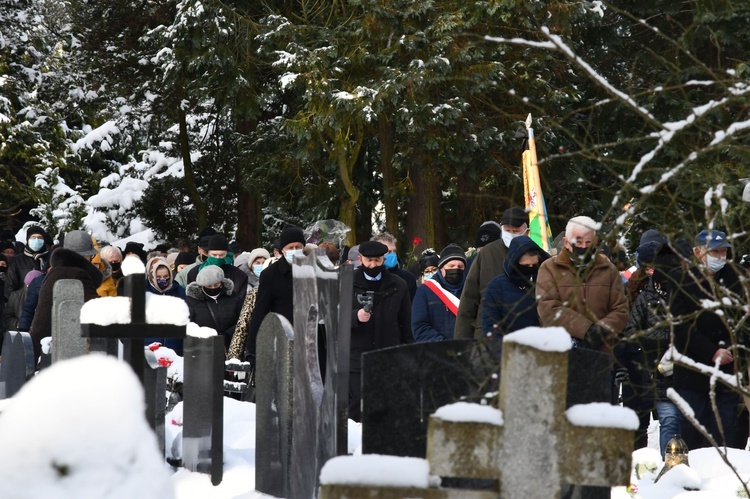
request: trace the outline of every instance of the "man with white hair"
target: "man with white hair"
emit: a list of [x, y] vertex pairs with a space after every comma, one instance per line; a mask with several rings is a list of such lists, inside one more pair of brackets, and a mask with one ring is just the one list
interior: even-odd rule
[[628, 307], [620, 275], [615, 266], [604, 256], [596, 252], [598, 240], [597, 234], [598, 224], [585, 215], [569, 219], [563, 239], [563, 250], [557, 255], [543, 262], [539, 270], [537, 283], [538, 311], [542, 326], [563, 326], [571, 336], [576, 346], [610, 353], [612, 341], [625, 327], [628, 317]]

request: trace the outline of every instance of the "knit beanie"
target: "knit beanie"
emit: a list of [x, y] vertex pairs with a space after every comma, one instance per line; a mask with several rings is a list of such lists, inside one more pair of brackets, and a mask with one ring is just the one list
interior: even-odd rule
[[459, 260], [466, 263], [466, 259], [464, 251], [461, 247], [456, 244], [451, 243], [442, 250], [440, 254], [440, 259], [438, 264], [438, 268], [442, 268], [445, 264], [452, 260]]
[[220, 266], [213, 265], [209, 265], [204, 267], [199, 271], [196, 279], [196, 283], [201, 286], [211, 286], [220, 283], [224, 278], [224, 273]]
[[296, 226], [292, 225], [288, 225], [281, 232], [279, 245], [281, 250], [282, 249], [289, 244], [296, 242], [300, 243], [304, 246], [306, 243], [304, 235], [302, 229]]

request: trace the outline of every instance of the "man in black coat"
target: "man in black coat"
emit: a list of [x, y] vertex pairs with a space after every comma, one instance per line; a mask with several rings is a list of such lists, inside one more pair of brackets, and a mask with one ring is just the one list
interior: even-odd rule
[[388, 251], [388, 247], [378, 241], [368, 241], [361, 244], [359, 248], [361, 265], [354, 271], [353, 286], [354, 293], [351, 328], [350, 368], [349, 387], [349, 417], [358, 422], [361, 418], [361, 384], [362, 354], [375, 350], [414, 342], [411, 330], [411, 301], [407, 285], [402, 279], [388, 271], [384, 265], [384, 256]]
[[294, 256], [302, 257], [305, 243], [304, 233], [301, 228], [290, 225], [283, 229], [280, 238], [281, 251], [283, 256], [264, 270], [260, 275], [256, 301], [248, 328], [248, 338], [246, 344], [245, 356], [248, 361], [254, 364], [255, 360], [257, 336], [261, 325], [267, 314], [271, 312], [281, 314], [293, 325], [293, 286], [292, 265]]
[[[673, 269], [669, 274], [670, 290], [670, 313], [679, 321], [674, 330], [674, 343], [678, 351], [696, 362], [713, 368], [717, 363], [721, 371], [734, 378], [738, 366], [746, 366], [746, 362], [736, 362], [734, 358], [747, 357], [743, 352], [748, 343], [745, 331], [740, 329], [739, 325], [744, 316], [743, 306], [747, 303], [740, 278], [732, 265], [727, 263], [727, 249], [731, 247], [724, 232], [716, 230], [704, 230], [696, 236], [693, 252], [697, 263], [684, 271], [681, 267]], [[693, 410], [696, 418], [708, 431], [720, 445], [732, 445], [737, 427], [737, 411], [740, 401], [738, 393], [720, 382], [716, 382], [716, 403], [724, 433], [723, 439], [711, 406], [709, 374], [675, 363], [674, 370], [674, 388]], [[681, 433], [690, 450], [711, 445], [698, 431], [688, 420], [682, 420]]]

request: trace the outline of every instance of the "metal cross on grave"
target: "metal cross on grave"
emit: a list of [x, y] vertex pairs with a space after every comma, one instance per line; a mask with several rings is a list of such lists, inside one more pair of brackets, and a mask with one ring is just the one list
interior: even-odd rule
[[[629, 484], [635, 430], [638, 426], [637, 416], [631, 410], [603, 403], [574, 405], [566, 411], [567, 390], [576, 390], [575, 381], [569, 382], [570, 336], [561, 328], [531, 328], [505, 336], [503, 346], [498, 409], [462, 403], [440, 408], [429, 419], [427, 454], [430, 476], [493, 480], [500, 488], [495, 490], [465, 490], [433, 487], [403, 490], [397, 487], [371, 486], [336, 481], [322, 484], [321, 497], [325, 499], [348, 497], [369, 497], [374, 490], [379, 497], [412, 497], [437, 498], [565, 498], [573, 485], [602, 487], [603, 496], [609, 497], [611, 486]], [[593, 490], [584, 497], [600, 497], [599, 490]], [[389, 471], [379, 466], [377, 473], [387, 475]], [[497, 412], [496, 416], [488, 418], [486, 409]], [[585, 351], [589, 356], [602, 356], [599, 352]]]
[[127, 324], [112, 324], [104, 326], [85, 323], [81, 323], [81, 336], [89, 338], [116, 338], [122, 341], [124, 348], [124, 360], [131, 366], [143, 384], [145, 363], [144, 346], [144, 339], [150, 337], [173, 338], [185, 338], [187, 329], [185, 325], [163, 324], [152, 324], [146, 322], [146, 284], [145, 273], [134, 273], [124, 277], [123, 295], [130, 298], [131, 314], [131, 322]]

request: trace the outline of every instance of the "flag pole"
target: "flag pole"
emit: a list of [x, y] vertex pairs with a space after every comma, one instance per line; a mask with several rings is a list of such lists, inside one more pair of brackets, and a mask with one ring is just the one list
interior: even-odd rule
[[535, 141], [534, 131], [532, 125], [532, 116], [530, 112], [525, 122], [528, 135], [528, 149], [530, 152], [531, 165], [534, 183], [533, 187], [537, 195], [537, 200], [535, 208], [539, 223], [540, 229], [540, 233], [543, 244], [543, 249], [549, 251], [550, 247], [544, 248], [544, 246], [549, 246], [550, 239], [547, 230], [547, 226], [546, 211], [541, 193], [542, 192]]

